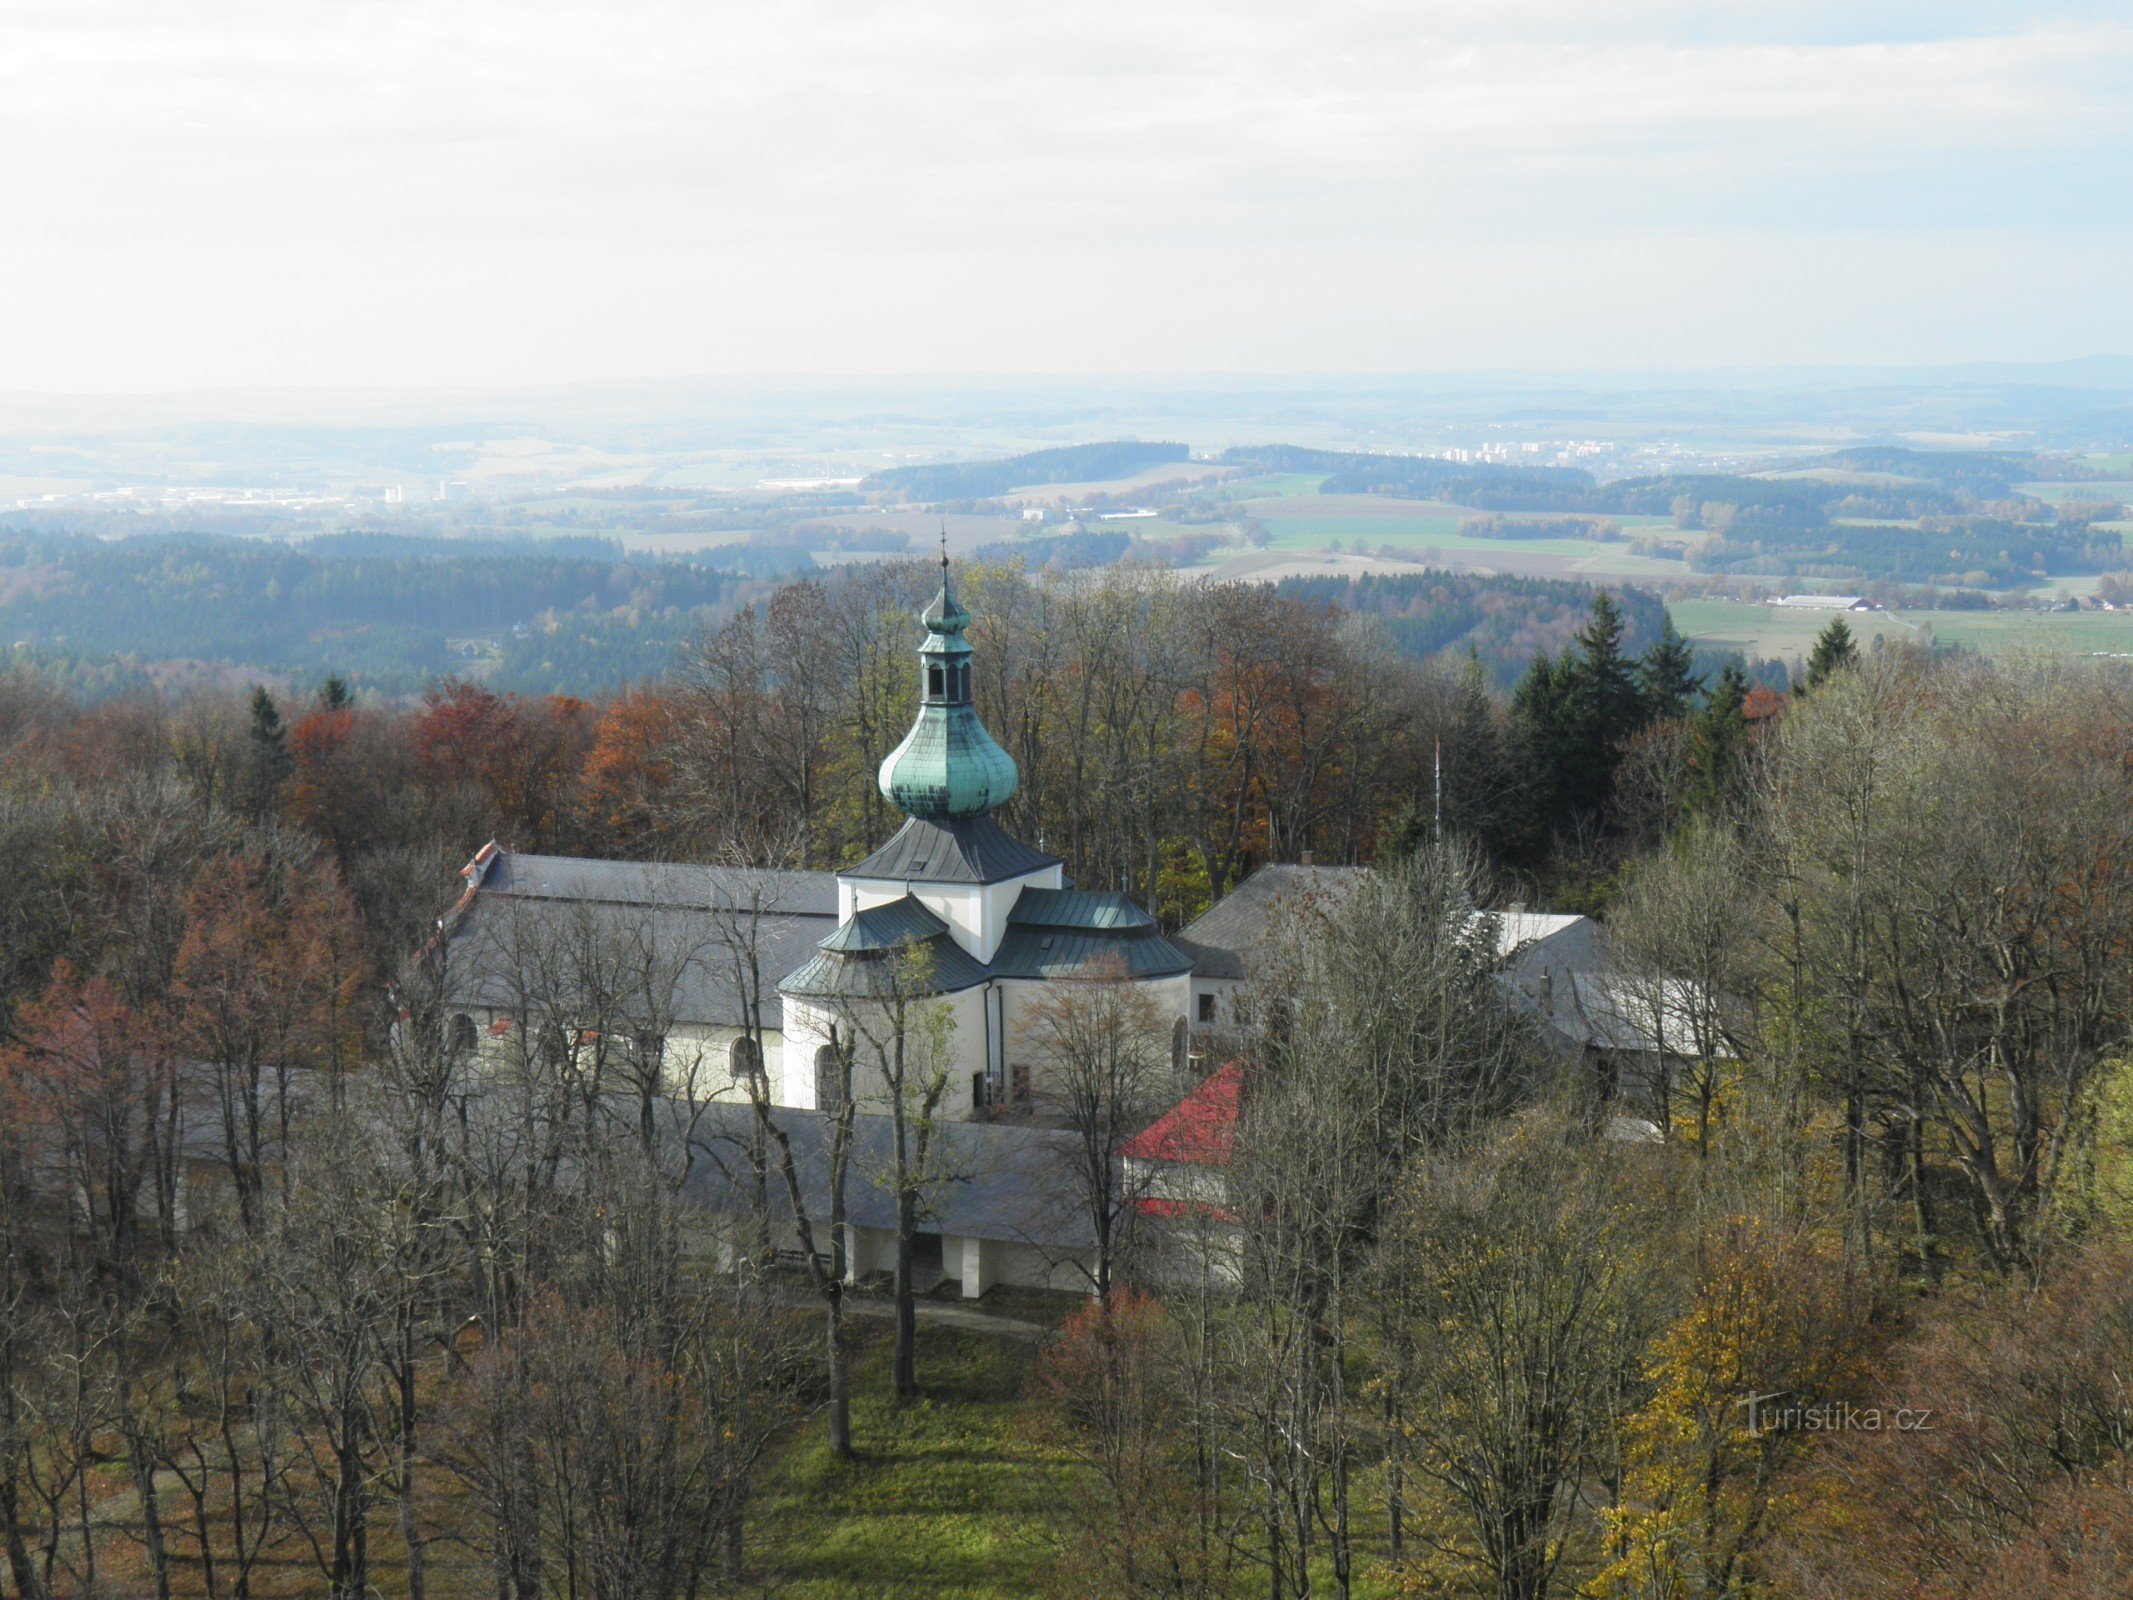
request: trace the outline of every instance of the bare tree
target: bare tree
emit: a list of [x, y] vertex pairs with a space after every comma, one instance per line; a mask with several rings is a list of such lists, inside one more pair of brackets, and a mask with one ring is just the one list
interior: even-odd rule
[[1633, 1226], [1612, 1186], [1580, 1160], [1572, 1130], [1545, 1122], [1512, 1131], [1473, 1157], [1441, 1160], [1410, 1178], [1388, 1235], [1408, 1308], [1439, 1336], [1421, 1344], [1400, 1376], [1408, 1388], [1402, 1417], [1414, 1470], [1436, 1484], [1460, 1513], [1457, 1526], [1415, 1531], [1450, 1560], [1468, 1567], [1499, 1600], [1540, 1600], [1553, 1590], [1568, 1551], [1581, 1484], [1614, 1425], [1615, 1372], [1641, 1348], [1651, 1329], [1639, 1321]]
[[1087, 1270], [1099, 1301], [1108, 1297], [1131, 1243], [1133, 1217], [1149, 1181], [1146, 1172], [1130, 1183], [1118, 1154], [1120, 1146], [1150, 1121], [1174, 1085], [1170, 1047], [1170, 1023], [1144, 985], [1133, 982], [1122, 961], [1112, 958], [1054, 986], [1026, 1012], [1025, 1025], [1040, 1059], [1038, 1094], [1065, 1119], [1075, 1138], [1062, 1158], [1096, 1244]]

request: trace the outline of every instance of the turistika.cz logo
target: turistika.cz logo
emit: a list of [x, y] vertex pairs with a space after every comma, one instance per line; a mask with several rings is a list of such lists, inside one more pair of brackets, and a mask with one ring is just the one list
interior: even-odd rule
[[1933, 1431], [1935, 1412], [1932, 1408], [1866, 1406], [1840, 1401], [1806, 1402], [1786, 1391], [1748, 1397], [1735, 1403], [1747, 1409], [1749, 1435], [1759, 1437], [1772, 1432], [1912, 1432]]

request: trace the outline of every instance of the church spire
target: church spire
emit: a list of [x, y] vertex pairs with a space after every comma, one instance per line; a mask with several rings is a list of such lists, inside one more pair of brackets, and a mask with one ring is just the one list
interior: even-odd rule
[[1013, 760], [993, 739], [977, 716], [971, 693], [971, 647], [963, 635], [971, 617], [954, 595], [943, 529], [940, 591], [920, 615], [927, 632], [920, 648], [920, 706], [912, 728], [879, 769], [879, 786], [885, 797], [909, 815], [938, 819], [981, 815], [1004, 803], [1015, 792], [1019, 778]]

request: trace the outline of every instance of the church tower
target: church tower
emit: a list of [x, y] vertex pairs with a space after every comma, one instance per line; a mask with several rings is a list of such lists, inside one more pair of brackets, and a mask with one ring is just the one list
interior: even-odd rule
[[881, 793], [909, 817], [941, 820], [981, 816], [1004, 804], [1016, 792], [1018, 776], [1014, 761], [985, 728], [972, 701], [971, 646], [963, 635], [971, 617], [954, 596], [946, 552], [942, 553], [940, 592], [919, 618], [928, 631], [919, 649], [921, 702], [911, 730], [881, 764], [878, 780]]
[[1017, 1055], [1022, 1012], [1058, 981], [1114, 970], [1148, 985], [1162, 1010], [1182, 1019], [1189, 1004], [1191, 960], [1161, 937], [1153, 917], [1118, 894], [1069, 889], [1061, 861], [1010, 836], [992, 814], [1018, 790], [1017, 765], [983, 725], [973, 702], [969, 613], [957, 599], [944, 550], [939, 592], [921, 614], [919, 705], [910, 730], [878, 768], [879, 789], [908, 820], [870, 857], [837, 873], [838, 928], [818, 941], [814, 956], [782, 980], [788, 1102], [821, 1108], [829, 1038], [893, 991], [904, 956], [922, 955], [925, 990], [947, 1008], [957, 1066], [950, 1115], [973, 1115], [1026, 1100], [1031, 1061]]

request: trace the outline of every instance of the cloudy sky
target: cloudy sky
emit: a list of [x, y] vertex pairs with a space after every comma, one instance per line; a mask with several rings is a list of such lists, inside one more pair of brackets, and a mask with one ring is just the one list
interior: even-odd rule
[[705, 373], [1318, 372], [2042, 359], [2133, 349], [2133, 20], [2126, 5], [1845, 0], [1071, 0], [946, 0], [890, 6], [855, 0], [598, 0], [19, 0], [0, 9], [0, 389], [107, 391], [255, 384], [488, 385]]

